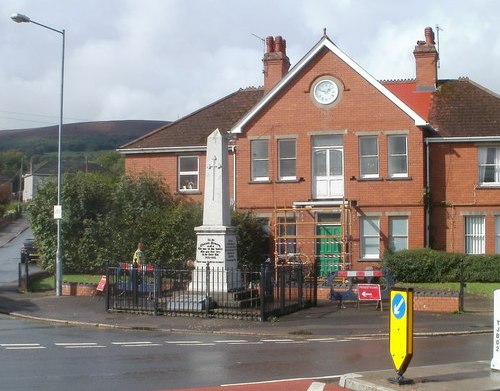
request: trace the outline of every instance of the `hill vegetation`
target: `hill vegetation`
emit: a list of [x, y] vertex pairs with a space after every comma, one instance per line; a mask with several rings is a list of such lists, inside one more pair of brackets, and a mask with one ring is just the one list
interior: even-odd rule
[[[121, 146], [167, 124], [167, 121], [134, 120], [124, 120], [120, 121], [104, 121], [64, 124], [62, 138], [62, 159], [65, 167], [80, 166], [85, 162], [94, 162], [106, 168], [115, 173], [119, 173], [122, 157], [113, 151]], [[13, 180], [13, 192], [18, 192], [20, 174], [24, 174], [44, 163], [51, 162], [54, 168], [57, 160], [58, 142], [58, 125], [46, 127], [0, 131], [0, 174]]]
[[[121, 121], [104, 121], [63, 124], [62, 149], [65, 152], [86, 152], [108, 150], [112, 150], [168, 123], [164, 121], [132, 120], [125, 120]], [[26, 157], [38, 156], [43, 154], [58, 151], [58, 125], [46, 127], [0, 131], [0, 152], [11, 150], [22, 151]]]

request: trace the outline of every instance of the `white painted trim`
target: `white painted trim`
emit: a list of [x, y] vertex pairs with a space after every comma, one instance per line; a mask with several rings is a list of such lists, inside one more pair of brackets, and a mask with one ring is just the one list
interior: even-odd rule
[[366, 80], [393, 103], [415, 121], [415, 126], [426, 126], [429, 124], [414, 111], [397, 97], [366, 71], [342, 51], [331, 41], [325, 36], [280, 80], [261, 100], [258, 104], [254, 106], [251, 110], [234, 125], [230, 132], [239, 134], [243, 132], [244, 126], [272, 99], [318, 54], [323, 48], [327, 48], [336, 55], [356, 72]]

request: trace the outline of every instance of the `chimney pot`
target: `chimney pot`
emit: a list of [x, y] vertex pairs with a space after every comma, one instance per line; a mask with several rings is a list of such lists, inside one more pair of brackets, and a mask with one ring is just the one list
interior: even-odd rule
[[430, 27], [426, 27], [425, 30], [426, 45], [433, 45], [435, 44], [434, 33], [432, 28]]
[[266, 53], [269, 53], [274, 52], [274, 38], [272, 36], [268, 36], [267, 38], [266, 36]]
[[275, 40], [275, 51], [278, 52], [284, 53], [284, 47], [283, 49], [284, 43], [283, 38], [280, 36], [276, 36], [274, 42]]

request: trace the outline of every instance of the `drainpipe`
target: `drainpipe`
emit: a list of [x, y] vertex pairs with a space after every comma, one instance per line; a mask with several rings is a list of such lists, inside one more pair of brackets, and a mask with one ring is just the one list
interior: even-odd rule
[[233, 210], [236, 210], [236, 146], [232, 144], [231, 149], [233, 156]]
[[[426, 148], [426, 197], [428, 197], [430, 193], [430, 171], [429, 140], [428, 138], [425, 138]], [[426, 212], [426, 219], [425, 242], [425, 247], [428, 248], [430, 247], [430, 205], [427, 199], [425, 202]]]

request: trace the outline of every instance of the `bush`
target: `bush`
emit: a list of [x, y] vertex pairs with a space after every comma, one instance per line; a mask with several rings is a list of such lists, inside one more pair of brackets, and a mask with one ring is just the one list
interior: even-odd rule
[[382, 265], [384, 269], [389, 269], [396, 281], [401, 282], [423, 283], [460, 282], [463, 273], [464, 280], [468, 282], [500, 282], [500, 255], [474, 255], [455, 253], [450, 253], [428, 249], [414, 249], [412, 250], [404, 250], [396, 252], [388, 252], [384, 255]]

